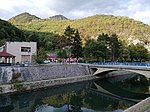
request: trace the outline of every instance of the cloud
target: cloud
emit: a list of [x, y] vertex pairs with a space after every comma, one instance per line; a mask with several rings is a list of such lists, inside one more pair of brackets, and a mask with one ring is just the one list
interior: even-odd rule
[[71, 19], [76, 19], [94, 15], [97, 14], [109, 14], [123, 16], [127, 16], [133, 18], [137, 20], [143, 21], [145, 23], [150, 24], [150, 15], [149, 17], [150, 11], [150, 1], [148, 0], [108, 0], [110, 1], [102, 0], [0, 0], [0, 18], [8, 20], [6, 19], [8, 19], [20, 13], [24, 12], [28, 12], [32, 14], [36, 15], [41, 18], [47, 18], [54, 15], [59, 14], [61, 14]]
[[129, 16], [130, 17], [143, 22], [150, 25], [150, 1], [148, 0], [132, 0], [134, 1], [130, 2], [128, 9], [128, 12], [131, 12]]
[[137, 11], [133, 16], [134, 19], [144, 21], [142, 22], [146, 23], [150, 25], [150, 10], [146, 10], [144, 11]]

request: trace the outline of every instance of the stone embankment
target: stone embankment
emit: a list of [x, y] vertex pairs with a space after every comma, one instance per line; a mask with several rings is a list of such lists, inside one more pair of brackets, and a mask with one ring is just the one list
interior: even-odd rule
[[134, 105], [131, 107], [125, 110], [124, 112], [150, 112], [150, 111], [146, 111], [150, 109], [150, 97], [148, 98], [147, 98], [144, 100], [143, 100], [135, 105]]
[[15, 66], [7, 67], [0, 67], [0, 94], [2, 94], [19, 91], [23, 91], [37, 89], [45, 87], [53, 86], [71, 83], [89, 80], [94, 79], [94, 75], [93, 77], [90, 73], [90, 69], [88, 67], [80, 65], [75, 65], [68, 64], [64, 65], [47, 65], [24, 67], [13, 67]]

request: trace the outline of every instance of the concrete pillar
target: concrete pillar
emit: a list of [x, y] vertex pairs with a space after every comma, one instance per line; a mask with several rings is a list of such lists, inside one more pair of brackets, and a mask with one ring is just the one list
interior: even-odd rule
[[12, 63], [15, 64], [15, 57], [12, 58]]
[[10, 56], [8, 59], [8, 63], [10, 63]]
[[5, 57], [4, 63], [7, 63], [7, 57]]

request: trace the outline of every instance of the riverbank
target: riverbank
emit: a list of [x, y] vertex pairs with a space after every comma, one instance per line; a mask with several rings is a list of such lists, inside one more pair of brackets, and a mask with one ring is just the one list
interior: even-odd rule
[[1, 85], [0, 87], [1, 91], [0, 89], [0, 94], [13, 93], [25, 91], [35, 90], [38, 89], [43, 88], [56, 86], [68, 84], [79, 82], [91, 80], [95, 79], [95, 77], [90, 75], [87, 75], [85, 76], [69, 77], [65, 78], [61, 78], [48, 80], [44, 80], [31, 82], [24, 82], [20, 83], [10, 84]]
[[136, 104], [129, 108], [124, 111], [125, 112], [150, 112], [150, 97], [148, 98], [147, 98]]
[[16, 92], [33, 90], [47, 87], [56, 86], [72, 83], [84, 81], [95, 79], [96, 77], [92, 75], [90, 69], [85, 66], [79, 65], [74, 65], [68, 64], [70, 65], [43, 65], [39, 66], [21, 67], [1, 67], [0, 70], [0, 94], [12, 93]]

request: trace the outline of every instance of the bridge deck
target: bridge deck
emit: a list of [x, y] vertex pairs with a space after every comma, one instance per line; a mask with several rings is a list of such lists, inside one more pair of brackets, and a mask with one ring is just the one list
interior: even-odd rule
[[95, 75], [101, 73], [105, 71], [120, 71], [121, 70], [130, 72], [143, 75], [147, 77], [148, 78], [150, 78], [150, 66], [136, 66], [122, 65], [103, 65], [89, 64], [80, 64], [86, 66], [87, 66], [92, 69], [93, 67], [95, 69], [96, 67], [97, 71], [93, 74]]

